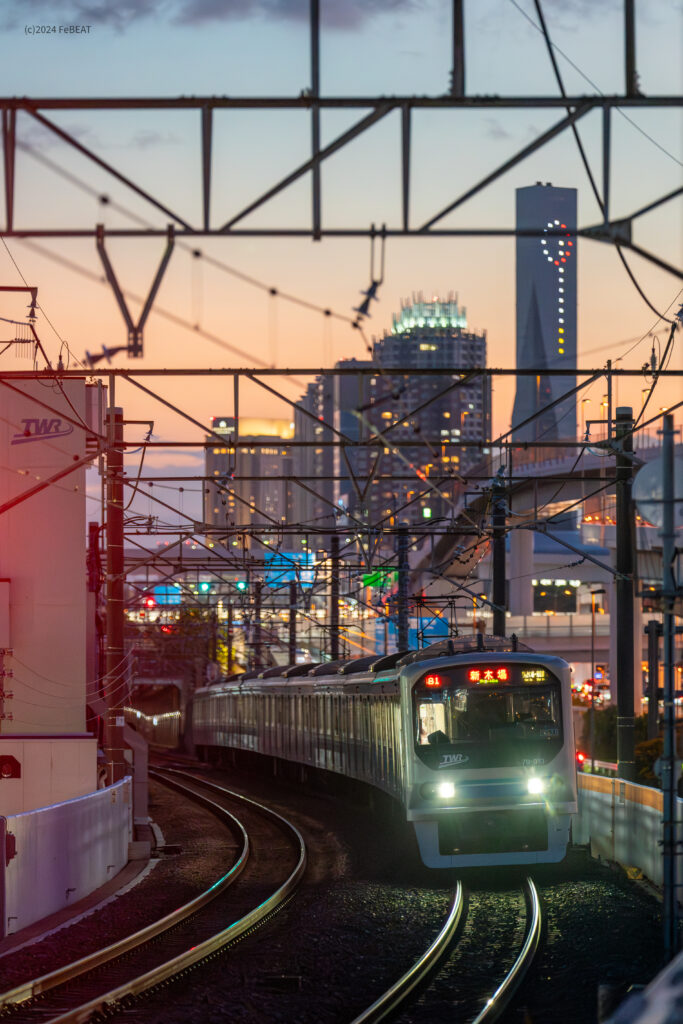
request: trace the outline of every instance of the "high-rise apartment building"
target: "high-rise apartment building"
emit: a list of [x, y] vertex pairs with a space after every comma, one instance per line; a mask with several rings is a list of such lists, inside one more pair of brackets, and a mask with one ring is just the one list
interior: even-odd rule
[[308, 384], [306, 392], [294, 409], [294, 438], [296, 443], [292, 448], [292, 460], [295, 478], [292, 493], [292, 520], [303, 527], [310, 523], [319, 526], [332, 526], [335, 521], [334, 511], [335, 491], [333, 476], [335, 471], [335, 451], [330, 443], [334, 438], [334, 433], [327, 424], [334, 424], [334, 378], [324, 373]]
[[221, 445], [215, 438], [207, 438], [205, 452], [205, 473], [208, 478], [204, 487], [204, 520], [209, 526], [228, 529], [253, 526], [273, 526], [274, 532], [283, 523], [292, 521], [293, 503], [292, 475], [293, 471], [291, 450], [286, 442], [293, 437], [294, 427], [290, 421], [241, 417], [239, 421], [239, 444], [235, 446], [235, 421], [231, 416], [212, 418], [211, 427], [214, 433], [225, 437], [225, 444]]
[[[320, 410], [319, 415], [354, 444], [334, 447], [334, 488], [327, 488], [322, 472], [316, 490], [325, 496], [328, 510], [332, 501], [354, 520], [369, 524], [419, 524], [451, 514], [455, 488], [461, 475], [480, 458], [490, 432], [490, 382], [483, 376], [474, 376], [461, 385], [459, 371], [486, 366], [486, 335], [467, 330], [466, 312], [454, 296], [426, 300], [420, 295], [402, 304], [400, 313], [393, 317], [391, 331], [374, 341], [372, 361], [344, 360], [336, 366], [345, 373], [334, 376], [330, 387], [327, 374], [317, 378], [299, 404], [310, 411]], [[340, 440], [321, 424], [312, 426], [321, 440], [326, 436]], [[302, 522], [313, 518], [315, 505], [309, 496]], [[310, 432], [311, 424], [302, 424], [302, 437]], [[304, 465], [303, 449], [297, 449], [296, 458]], [[441, 372], [421, 375], [422, 368]], [[462, 441], [475, 442], [471, 447], [462, 446]]]
[[[558, 376], [551, 371], [558, 369], [576, 370], [577, 360], [576, 302], [577, 258], [576, 241], [577, 193], [575, 189], [555, 187], [539, 183], [516, 191], [516, 229], [531, 233], [518, 236], [516, 240], [516, 365], [518, 369], [535, 369], [536, 374], [518, 377], [512, 418], [513, 440], [542, 442], [546, 440], [576, 439], [576, 400], [574, 396], [549, 409], [548, 405], [576, 386], [576, 375]], [[523, 422], [537, 413], [530, 423]]]

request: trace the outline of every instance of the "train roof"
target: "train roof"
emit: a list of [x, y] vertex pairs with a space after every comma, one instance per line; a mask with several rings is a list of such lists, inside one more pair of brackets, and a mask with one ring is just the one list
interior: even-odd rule
[[427, 646], [417, 651], [410, 652], [402, 657], [397, 663], [398, 668], [420, 661], [444, 656], [450, 657], [489, 652], [528, 652], [533, 653], [533, 649], [518, 640], [514, 633], [510, 638], [478, 633], [474, 635], [447, 638]]

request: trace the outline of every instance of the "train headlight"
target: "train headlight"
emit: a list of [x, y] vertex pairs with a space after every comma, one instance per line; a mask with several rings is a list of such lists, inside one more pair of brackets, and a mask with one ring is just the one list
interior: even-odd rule
[[445, 781], [424, 783], [420, 788], [420, 794], [423, 799], [429, 801], [450, 800], [455, 796], [456, 788], [452, 781]]
[[528, 779], [527, 784], [528, 793], [532, 795], [538, 795], [544, 792], [546, 787], [546, 784], [544, 779], [533, 776]]

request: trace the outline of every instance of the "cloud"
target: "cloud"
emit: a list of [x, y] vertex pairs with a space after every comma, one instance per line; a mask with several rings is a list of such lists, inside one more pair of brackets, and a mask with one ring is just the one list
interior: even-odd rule
[[102, 25], [110, 26], [121, 32], [137, 20], [152, 15], [161, 15], [169, 5], [169, 0], [116, 0], [112, 4], [111, 0], [14, 0], [14, 3], [5, 4], [5, 14], [2, 25], [4, 29], [13, 28], [31, 21], [32, 17], [38, 18], [44, 16], [52, 23]]
[[[76, 23], [110, 27], [121, 32], [143, 19], [155, 18], [179, 26], [200, 26], [211, 23], [258, 18], [271, 21], [307, 22], [310, 8], [309, 0], [113, 0], [9, 0], [5, 0], [2, 27], [6, 29], [17, 27], [34, 17], [49, 17], [50, 22]], [[434, 0], [321, 0], [321, 22], [324, 28], [353, 29], [378, 16], [396, 14], [426, 9]]]
[[163, 133], [152, 129], [144, 129], [137, 132], [131, 139], [129, 145], [134, 148], [145, 150], [158, 145], [176, 145], [180, 140], [174, 133], [170, 132]]
[[[42, 152], [55, 146], [63, 146], [68, 145], [57, 134], [47, 127], [36, 121], [24, 122], [19, 135], [19, 145], [24, 144], [27, 148], [38, 150]], [[101, 141], [89, 126], [73, 123], [58, 125], [74, 139], [90, 149], [94, 149], [102, 146]]]
[[[193, 469], [195, 474], [203, 473], [204, 457], [203, 452], [196, 454], [174, 450], [154, 449], [146, 451], [145, 466], [167, 471], [170, 476], [178, 469], [184, 470], [188, 468]], [[200, 487], [200, 483], [192, 483], [192, 487]]]
[[484, 120], [485, 128], [484, 133], [486, 137], [498, 141], [508, 140], [512, 138], [512, 134], [505, 129], [497, 118], [487, 117]]

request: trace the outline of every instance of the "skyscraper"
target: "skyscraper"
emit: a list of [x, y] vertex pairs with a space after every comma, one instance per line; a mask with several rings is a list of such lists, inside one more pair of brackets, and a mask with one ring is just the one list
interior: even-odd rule
[[[464, 472], [480, 458], [490, 432], [490, 380], [476, 374], [461, 384], [461, 371], [486, 366], [486, 335], [468, 331], [465, 308], [459, 306], [456, 296], [426, 300], [419, 294], [401, 305], [400, 313], [394, 316], [391, 331], [373, 342], [373, 360], [344, 360], [336, 365], [346, 373], [334, 376], [331, 388], [321, 375], [298, 404], [333, 426], [352, 443], [334, 450], [335, 490], [327, 490], [323, 478], [315, 489], [348, 513], [354, 520], [376, 525], [420, 524], [452, 515], [454, 488]], [[320, 440], [319, 461], [325, 450], [322, 442], [333, 435], [321, 424], [313, 424], [314, 433]], [[305, 424], [300, 412], [295, 418], [298, 437], [311, 436], [310, 418]], [[322, 513], [308, 497], [304, 522]], [[302, 469], [307, 459], [303, 447], [298, 456]], [[307, 470], [323, 474], [321, 461]]]
[[[206, 439], [205, 454], [205, 473], [208, 478], [204, 487], [204, 522], [211, 527], [226, 528], [226, 533], [235, 528], [254, 526], [272, 526], [275, 532], [281, 524], [291, 521], [292, 503], [292, 454], [286, 442], [294, 434], [293, 424], [285, 420], [261, 419], [240, 417], [239, 445], [235, 448], [235, 420], [229, 416], [212, 418], [211, 426], [214, 436]], [[225, 435], [225, 446], [221, 446], [214, 435]]]
[[[577, 423], [575, 395], [549, 409], [548, 405], [576, 386], [576, 375], [558, 376], [551, 372], [558, 368], [576, 370], [577, 359], [576, 310], [576, 215], [577, 193], [575, 189], [556, 187], [538, 182], [534, 185], [516, 190], [516, 225], [518, 230], [534, 233], [518, 236], [516, 242], [516, 365], [518, 369], [537, 369], [536, 375], [518, 376], [512, 419], [514, 441], [576, 440]], [[529, 423], [524, 422], [536, 413], [540, 413]]]

